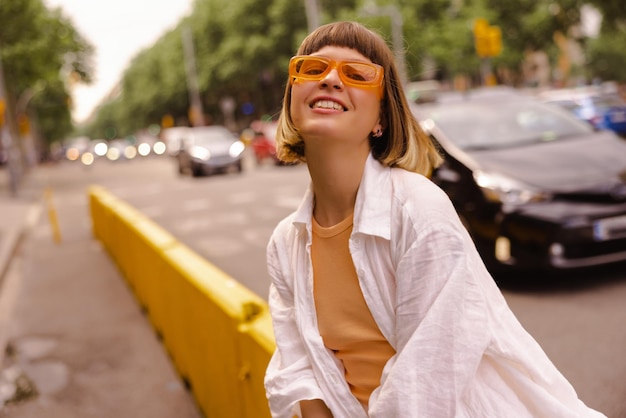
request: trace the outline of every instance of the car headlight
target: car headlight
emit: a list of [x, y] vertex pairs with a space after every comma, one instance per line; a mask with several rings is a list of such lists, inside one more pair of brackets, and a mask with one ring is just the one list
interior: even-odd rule
[[197, 159], [205, 161], [207, 161], [210, 159], [211, 155], [210, 153], [206, 148], [197, 146], [193, 146], [190, 150], [189, 153], [191, 157]]
[[138, 154], [142, 156], [148, 156], [151, 150], [151, 148], [150, 144], [146, 143], [142, 143], [138, 145], [137, 150]]
[[476, 171], [473, 175], [476, 182], [487, 200], [509, 206], [515, 206], [531, 202], [542, 201], [549, 198], [549, 194], [533, 188], [525, 184], [505, 176], [498, 174], [481, 171]]
[[155, 142], [152, 148], [154, 153], [158, 155], [163, 155], [166, 151], [166, 145], [165, 143], [161, 141], [156, 141], [158, 142]]
[[95, 160], [95, 159], [94, 155], [90, 152], [86, 152], [82, 154], [80, 158], [81, 162], [86, 166], [89, 166], [93, 164]]
[[100, 157], [105, 156], [108, 150], [108, 146], [107, 143], [103, 142], [98, 142], [94, 147], [94, 153], [98, 156]]
[[229, 150], [229, 154], [232, 158], [236, 158], [237, 157], [243, 152], [245, 148], [245, 144], [244, 143], [240, 141], [236, 141], [230, 146]]
[[124, 148], [124, 157], [129, 160], [135, 158], [137, 154], [137, 149], [136, 147], [132, 145], [129, 145]]

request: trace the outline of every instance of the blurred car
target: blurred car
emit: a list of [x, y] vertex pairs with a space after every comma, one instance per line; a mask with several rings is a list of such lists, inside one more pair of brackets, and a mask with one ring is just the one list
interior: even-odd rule
[[553, 90], [546, 91], [539, 93], [539, 97], [545, 102], [554, 104], [562, 107], [571, 112], [577, 117], [589, 123], [597, 129], [605, 129], [614, 131], [620, 135], [626, 136], [626, 102], [616, 92], [608, 91], [592, 86], [591, 87]]
[[134, 145], [136, 146], [138, 157], [158, 156], [162, 155], [166, 153], [166, 144], [158, 137], [150, 133], [145, 130], [136, 133], [135, 138]]
[[609, 264], [626, 260], [626, 142], [609, 131], [597, 131], [564, 110], [521, 95], [507, 94], [475, 94], [471, 92], [440, 99], [432, 104], [414, 105], [413, 111], [425, 130], [440, 148], [445, 160], [432, 174], [432, 180], [448, 194], [489, 269], [494, 273], [505, 270], [570, 271], [574, 269]]
[[65, 158], [70, 161], [78, 161], [84, 152], [88, 151], [91, 140], [85, 136], [80, 137], [72, 138], [65, 141], [63, 146], [65, 151]]
[[424, 80], [422, 81], [416, 81], [407, 83], [406, 88], [406, 94], [409, 100], [415, 103], [419, 104], [431, 102], [436, 99], [438, 93], [442, 91], [442, 87], [440, 82], [436, 80]]
[[242, 159], [245, 146], [230, 130], [223, 126], [189, 127], [182, 138], [180, 149], [176, 155], [180, 174], [190, 173], [194, 177], [232, 170], [243, 172]]
[[137, 155], [137, 149], [129, 140], [122, 138], [112, 139], [108, 144], [108, 147], [106, 151], [105, 157], [111, 162], [133, 160]]
[[100, 158], [105, 156], [108, 150], [108, 145], [106, 141], [102, 140], [95, 139], [90, 141], [86, 149], [81, 152], [79, 159], [82, 164], [86, 166], [90, 166], [94, 164], [96, 160]]

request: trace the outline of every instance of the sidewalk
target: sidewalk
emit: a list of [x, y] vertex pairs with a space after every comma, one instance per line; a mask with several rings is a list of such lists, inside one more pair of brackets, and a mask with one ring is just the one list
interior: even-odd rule
[[[164, 349], [114, 264], [96, 239], [92, 237], [86, 189], [79, 180], [60, 178], [53, 165], [33, 168], [21, 182], [18, 197], [10, 196], [6, 169], [0, 170], [0, 417], [23, 417], [70, 418], [101, 417], [200, 418], [201, 414], [190, 394], [184, 387]], [[55, 242], [47, 205], [43, 198], [45, 187], [51, 187], [54, 192], [52, 203], [60, 228], [61, 243]]]

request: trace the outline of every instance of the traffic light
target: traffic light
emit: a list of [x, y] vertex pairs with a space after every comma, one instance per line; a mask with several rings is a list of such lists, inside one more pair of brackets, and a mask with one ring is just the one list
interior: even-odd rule
[[497, 26], [489, 26], [487, 34], [489, 49], [491, 56], [495, 56], [499, 55], [502, 51], [501, 29]]
[[474, 21], [473, 31], [476, 51], [479, 57], [484, 58], [498, 56], [502, 50], [501, 29], [497, 26], [490, 26], [486, 19], [479, 18]]

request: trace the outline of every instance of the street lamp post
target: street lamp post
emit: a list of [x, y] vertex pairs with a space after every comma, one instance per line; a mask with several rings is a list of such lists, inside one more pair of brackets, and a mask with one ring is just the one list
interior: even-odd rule
[[193, 37], [191, 29], [188, 25], [183, 27], [182, 36], [184, 51], [186, 75], [190, 105], [190, 126], [205, 126], [204, 112], [201, 98], [200, 97], [196, 65], [195, 50], [193, 43]]
[[378, 6], [372, 1], [367, 2], [361, 10], [361, 14], [365, 16], [387, 16], [391, 19], [392, 33], [392, 44], [397, 66], [402, 84], [405, 86], [408, 80], [406, 71], [405, 54], [403, 44], [403, 18], [401, 13], [397, 6], [394, 5]]

